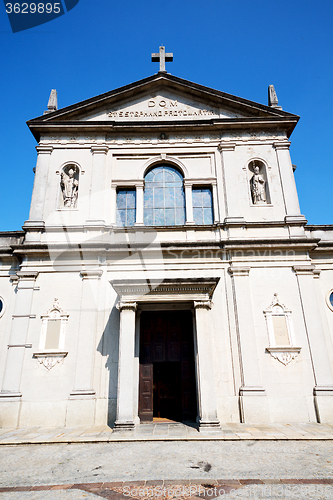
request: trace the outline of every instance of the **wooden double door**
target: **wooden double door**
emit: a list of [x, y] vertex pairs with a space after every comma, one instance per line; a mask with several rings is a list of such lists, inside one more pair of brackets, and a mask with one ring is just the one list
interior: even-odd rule
[[169, 311], [149, 312], [143, 311], [141, 315], [140, 332], [140, 366], [139, 389], [139, 416], [141, 421], [152, 421], [154, 417], [164, 418], [177, 421], [195, 421], [197, 414], [197, 405], [192, 314], [188, 311]]

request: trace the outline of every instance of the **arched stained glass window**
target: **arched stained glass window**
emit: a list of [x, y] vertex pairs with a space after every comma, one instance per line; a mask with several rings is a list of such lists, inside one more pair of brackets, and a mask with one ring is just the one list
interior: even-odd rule
[[161, 165], [149, 171], [145, 177], [144, 206], [144, 224], [148, 226], [158, 226], [181, 225], [185, 224], [185, 200], [183, 184], [183, 176], [175, 169], [168, 165]]

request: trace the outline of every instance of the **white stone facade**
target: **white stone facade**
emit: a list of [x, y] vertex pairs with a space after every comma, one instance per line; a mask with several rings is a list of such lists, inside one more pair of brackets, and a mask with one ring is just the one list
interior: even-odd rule
[[[144, 311], [192, 311], [193, 326], [197, 420], [203, 433], [225, 422], [333, 422], [333, 306], [329, 298], [333, 290], [333, 226], [309, 226], [300, 211], [289, 151], [289, 137], [299, 118], [272, 105], [265, 106], [209, 89], [161, 72], [142, 81], [64, 109], [48, 113], [27, 123], [37, 140], [37, 163], [30, 215], [21, 232], [0, 234], [0, 298], [3, 304], [0, 313], [0, 427], [100, 425], [116, 423], [116, 428], [132, 428], [139, 423], [140, 314]], [[185, 204], [183, 225], [145, 225], [145, 174], [165, 164], [182, 175]], [[117, 224], [117, 193], [122, 189], [136, 191], [135, 223], [122, 227]], [[195, 224], [192, 189], [210, 188], [213, 218], [210, 223]]]

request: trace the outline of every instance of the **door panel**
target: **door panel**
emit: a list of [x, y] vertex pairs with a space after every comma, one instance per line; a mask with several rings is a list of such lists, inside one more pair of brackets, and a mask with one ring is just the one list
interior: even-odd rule
[[148, 363], [144, 364], [140, 363], [139, 370], [139, 411], [140, 417], [142, 421], [153, 421], [153, 365]]
[[156, 416], [178, 420], [194, 420], [197, 414], [196, 384], [195, 379], [194, 348], [192, 322], [192, 315], [190, 311], [164, 311], [160, 312], [142, 312], [141, 316], [140, 339], [140, 357], [139, 414], [141, 421], [151, 421]]

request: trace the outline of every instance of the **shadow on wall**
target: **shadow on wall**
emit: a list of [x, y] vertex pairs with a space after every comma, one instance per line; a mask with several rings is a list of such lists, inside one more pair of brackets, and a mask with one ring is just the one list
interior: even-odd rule
[[107, 395], [108, 401], [108, 406], [107, 425], [113, 427], [116, 417], [117, 396], [118, 376], [119, 339], [120, 314], [115, 306], [117, 298], [114, 303], [108, 320], [98, 345], [97, 349], [102, 355], [105, 360], [106, 358], [105, 366], [109, 374]]

